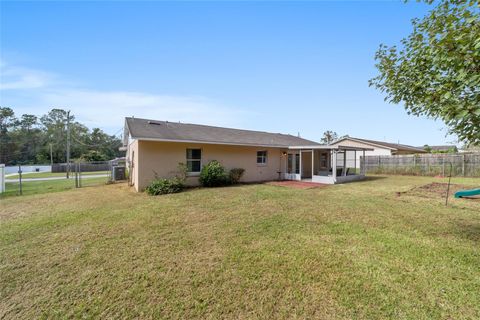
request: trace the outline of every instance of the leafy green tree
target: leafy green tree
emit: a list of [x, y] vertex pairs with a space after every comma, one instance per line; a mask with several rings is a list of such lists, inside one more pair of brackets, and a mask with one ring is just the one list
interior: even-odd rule
[[12, 134], [11, 130], [14, 128], [18, 121], [15, 116], [13, 109], [6, 107], [0, 107], [0, 163], [8, 164], [12, 164], [13, 157], [20, 153], [16, 148], [15, 140], [13, 140]]
[[[46, 153], [49, 152], [50, 144], [52, 147], [53, 161], [54, 163], [65, 162], [66, 160], [66, 144], [67, 132], [66, 128], [67, 120], [67, 111], [60, 109], [53, 109], [45, 115], [40, 118], [41, 123], [43, 126], [46, 137], [45, 149], [42, 151]], [[70, 117], [70, 121], [73, 122], [75, 116], [71, 115]]]
[[323, 137], [321, 138], [320, 143], [328, 145], [329, 144], [337, 140], [338, 139], [338, 135], [336, 132], [328, 130], [323, 133]]
[[[409, 36], [401, 41], [402, 47], [381, 45], [375, 56], [378, 71], [379, 75], [369, 81], [370, 85], [380, 90], [386, 94], [385, 100], [394, 103], [403, 103], [408, 113], [418, 116], [424, 116], [443, 120], [449, 128], [450, 132], [457, 135], [459, 139], [470, 144], [480, 144], [480, 8], [478, 1], [456, 0], [443, 0], [422, 19], [412, 19], [413, 31]], [[426, 0], [430, 5], [434, 1]]]
[[122, 141], [115, 136], [111, 136], [107, 134], [98, 128], [94, 128], [90, 134], [87, 141], [91, 146], [96, 148], [100, 152], [108, 159], [113, 159], [119, 155], [118, 148], [122, 145]]
[[87, 151], [87, 149], [84, 145], [88, 132], [88, 128], [82, 124], [74, 121], [75, 117], [71, 114], [68, 120], [68, 112], [61, 109], [52, 109], [50, 112], [40, 118], [42, 124], [45, 132], [45, 136], [46, 140], [42, 151], [44, 154], [50, 152], [50, 144], [52, 145], [53, 161], [56, 162], [66, 162], [67, 122], [70, 121], [71, 145], [71, 159], [80, 158], [83, 153]]
[[105, 161], [109, 160], [104, 153], [94, 150], [89, 150], [80, 157], [81, 160], [84, 161], [88, 162], [95, 161]]
[[30, 132], [34, 126], [35, 127], [38, 123], [38, 117], [34, 115], [27, 114], [23, 114], [20, 120], [18, 121], [20, 128], [28, 132]]
[[41, 130], [38, 125], [38, 117], [34, 115], [27, 114], [23, 114], [17, 121], [15, 129], [11, 134], [15, 142], [17, 150], [22, 154], [16, 157], [16, 162], [21, 163], [21, 164], [31, 162], [30, 160], [35, 158], [39, 151], [43, 139], [43, 135]]
[[[0, 163], [5, 163], [9, 165], [41, 163], [50, 163], [50, 146], [52, 147], [53, 163], [65, 162], [66, 158], [67, 130], [67, 111], [60, 109], [53, 109], [39, 118], [35, 115], [25, 114], [17, 119], [12, 108], [0, 108]], [[76, 121], [74, 116], [70, 114], [71, 148], [71, 159], [81, 159], [85, 161], [102, 161], [111, 159], [123, 155], [118, 149], [123, 143], [118, 137], [106, 134], [100, 128], [95, 128], [91, 131], [84, 125]]]
[[0, 107], [0, 132], [3, 133], [7, 132], [10, 127], [14, 126], [14, 125], [17, 121], [13, 109], [6, 107]]

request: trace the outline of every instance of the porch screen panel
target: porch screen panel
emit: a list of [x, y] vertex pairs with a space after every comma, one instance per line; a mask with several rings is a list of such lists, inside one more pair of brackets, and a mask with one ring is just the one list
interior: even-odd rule
[[295, 172], [296, 174], [300, 174], [300, 154], [295, 154]]
[[293, 154], [288, 154], [287, 167], [287, 173], [292, 173], [293, 169]]

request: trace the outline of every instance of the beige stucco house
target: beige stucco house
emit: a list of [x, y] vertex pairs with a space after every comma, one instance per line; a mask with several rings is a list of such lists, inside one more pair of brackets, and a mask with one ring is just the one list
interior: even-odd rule
[[314, 182], [331, 184], [361, 179], [364, 175], [348, 168], [341, 155], [366, 151], [371, 149], [340, 145], [327, 146], [292, 135], [191, 124], [133, 118], [125, 118], [124, 143], [127, 154], [130, 184], [138, 191], [143, 190], [155, 177], [168, 178], [178, 174], [178, 163], [187, 164], [188, 172], [187, 185], [197, 185], [202, 166], [212, 160], [218, 160], [226, 169], [237, 168], [245, 169], [242, 182], [257, 182], [283, 179], [294, 180], [305, 180]]
[[[331, 144], [333, 146], [349, 146], [363, 148], [369, 148], [370, 150], [365, 150], [365, 156], [385, 156], [398, 155], [413, 154], [428, 153], [424, 149], [412, 146], [401, 144], [391, 143], [379, 141], [350, 137], [343, 137], [336, 141]], [[355, 168], [360, 168], [360, 156], [357, 152], [355, 164], [352, 158], [347, 158], [347, 165], [357, 167]]]

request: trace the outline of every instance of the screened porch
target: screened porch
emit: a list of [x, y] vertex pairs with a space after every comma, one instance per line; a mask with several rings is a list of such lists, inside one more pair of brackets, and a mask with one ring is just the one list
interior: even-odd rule
[[327, 146], [319, 145], [317, 146], [295, 146], [289, 147], [286, 156], [286, 165], [284, 179], [289, 180], [296, 180], [307, 181], [326, 184], [333, 184], [359, 180], [365, 178], [364, 166], [359, 165], [361, 169], [357, 169], [357, 152], [361, 155], [361, 162], [365, 157], [365, 152], [373, 149], [343, 146]]

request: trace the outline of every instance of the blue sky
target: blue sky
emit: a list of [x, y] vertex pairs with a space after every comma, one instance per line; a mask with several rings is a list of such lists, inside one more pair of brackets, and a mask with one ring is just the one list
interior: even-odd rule
[[71, 109], [78, 119], [91, 127], [99, 127], [110, 133], [116, 133], [123, 125], [122, 117], [131, 116], [297, 134], [318, 141], [325, 130], [334, 130], [340, 134], [417, 145], [452, 142], [453, 137], [445, 137], [446, 129], [441, 122], [407, 115], [402, 106], [384, 103], [382, 93], [368, 87], [368, 80], [376, 74], [373, 57], [380, 43], [396, 44], [411, 31], [410, 18], [424, 16], [429, 6], [413, 2], [392, 1], [352, 2], [150, 2], [0, 2], [0, 46], [1, 78], [0, 105], [12, 107], [18, 115], [25, 113], [43, 114], [54, 106]]

